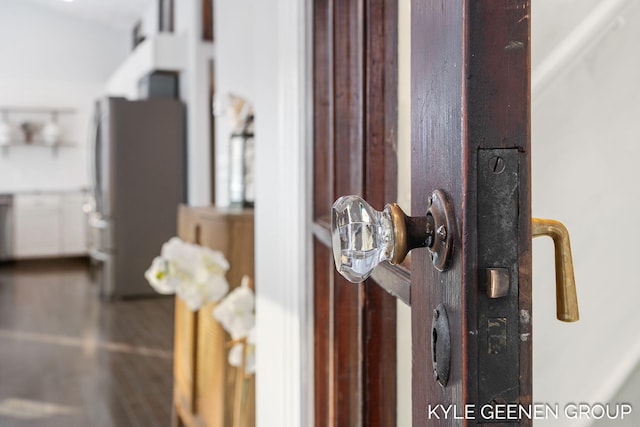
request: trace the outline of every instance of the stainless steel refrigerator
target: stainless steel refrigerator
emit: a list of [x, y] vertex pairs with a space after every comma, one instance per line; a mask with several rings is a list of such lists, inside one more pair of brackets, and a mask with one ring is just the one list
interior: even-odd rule
[[176, 234], [176, 211], [179, 204], [184, 202], [186, 197], [185, 136], [185, 107], [180, 101], [173, 99], [154, 99], [131, 101], [121, 98], [106, 98], [97, 102], [89, 149], [91, 184], [90, 197], [85, 207], [89, 225], [89, 251], [101, 296], [108, 298], [123, 298], [150, 295], [154, 293], [144, 277], [144, 273], [160, 250], [163, 242]]

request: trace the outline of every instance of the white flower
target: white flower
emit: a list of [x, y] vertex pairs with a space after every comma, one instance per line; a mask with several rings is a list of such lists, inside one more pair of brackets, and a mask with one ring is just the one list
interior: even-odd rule
[[[247, 348], [246, 352], [245, 371], [247, 374], [251, 374], [255, 373], [255, 350], [254, 329], [252, 328], [248, 335], [246, 342]], [[244, 344], [242, 343], [237, 343], [229, 350], [228, 360], [231, 366], [240, 367], [242, 364], [242, 355]]]
[[228, 291], [229, 285], [226, 279], [223, 275], [209, 273], [205, 274], [197, 271], [195, 279], [196, 284], [201, 287], [204, 296], [207, 301], [214, 302], [219, 301]]
[[172, 294], [176, 292], [175, 282], [169, 280], [168, 275], [168, 268], [166, 260], [161, 257], [155, 257], [151, 265], [145, 272], [145, 277], [153, 288], [159, 293], [164, 294]]
[[223, 252], [212, 250], [206, 247], [201, 247], [201, 261], [210, 271], [215, 272], [222, 272], [223, 275], [230, 267], [228, 262], [222, 253]]
[[228, 292], [228, 284], [224, 276], [229, 268], [229, 264], [221, 252], [185, 242], [174, 236], [162, 246], [161, 257], [156, 258], [145, 276], [152, 286], [161, 293], [175, 293], [184, 300], [188, 307], [194, 311], [198, 309], [207, 302], [216, 302]]
[[221, 252], [202, 247], [199, 256], [199, 261], [194, 273], [194, 281], [201, 286], [205, 294], [206, 300], [214, 302], [219, 300], [228, 292], [229, 286], [225, 276], [226, 272], [229, 268], [228, 262]]
[[195, 283], [188, 281], [181, 281], [177, 288], [176, 293], [185, 303], [191, 311], [196, 311], [200, 308], [206, 303], [206, 299], [204, 293]]
[[241, 286], [231, 291], [213, 311], [214, 317], [218, 320], [233, 339], [239, 339], [247, 336], [255, 324], [255, 298], [252, 290], [249, 286], [249, 276], [244, 276], [241, 283]]
[[174, 265], [185, 271], [194, 271], [198, 264], [199, 260], [200, 248], [196, 245], [185, 242], [176, 237], [173, 237], [162, 246], [161, 252], [161, 256]]

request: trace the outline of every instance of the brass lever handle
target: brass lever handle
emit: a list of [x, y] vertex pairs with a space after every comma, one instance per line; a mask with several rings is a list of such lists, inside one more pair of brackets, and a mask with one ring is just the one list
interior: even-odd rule
[[579, 320], [579, 313], [572, 257], [570, 243], [569, 232], [561, 222], [547, 219], [532, 218], [532, 237], [548, 236], [553, 239], [555, 250], [556, 297], [557, 319], [566, 322], [573, 322]]

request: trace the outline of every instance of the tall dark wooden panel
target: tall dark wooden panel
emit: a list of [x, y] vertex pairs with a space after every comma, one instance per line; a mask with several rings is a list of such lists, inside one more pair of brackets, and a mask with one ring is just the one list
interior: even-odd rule
[[[529, 3], [522, 0], [442, 0], [412, 1], [412, 215], [426, 215], [429, 195], [437, 189], [446, 193], [456, 221], [446, 232], [454, 236], [453, 258], [446, 272], [436, 271], [426, 248], [412, 252], [411, 272], [383, 263], [365, 284], [352, 285], [333, 272], [330, 252], [329, 207], [336, 197], [348, 194], [362, 195], [377, 210], [396, 199], [396, 107], [397, 3], [390, 0], [357, 0], [352, 2], [314, 1], [314, 258], [316, 424], [322, 426], [388, 426], [396, 423], [395, 297], [411, 305], [413, 342], [413, 425], [472, 425], [484, 422], [479, 411], [466, 420], [459, 418], [466, 403], [479, 410], [482, 405], [499, 403], [528, 405], [531, 401], [530, 114]], [[432, 332], [435, 307], [448, 313], [451, 346], [450, 377], [437, 383], [432, 360], [445, 353], [432, 350], [447, 336]], [[508, 277], [509, 291], [497, 298], [487, 296], [487, 273], [496, 269]], [[455, 405], [457, 418], [442, 412], [433, 417], [429, 407]], [[511, 420], [511, 424], [528, 425], [529, 420]]]
[[[435, 419], [428, 414], [429, 405], [456, 405], [460, 414], [464, 404], [472, 404], [477, 409], [490, 402], [528, 404], [531, 400], [531, 330], [529, 321], [531, 305], [530, 209], [529, 26], [530, 7], [527, 0], [475, 1], [415, 0], [412, 6], [412, 213], [425, 212], [430, 191], [441, 188], [449, 195], [456, 218], [454, 255], [450, 270], [443, 273], [435, 271], [425, 250], [413, 253], [411, 294], [413, 337], [413, 425], [474, 425], [481, 420]], [[450, 324], [452, 348], [451, 374], [445, 388], [436, 382], [431, 363], [432, 312], [441, 302], [446, 307]], [[489, 299], [486, 295], [485, 269], [489, 267], [506, 267], [511, 274], [509, 295], [501, 299]], [[489, 238], [509, 236], [513, 235], [513, 259], [484, 257]], [[491, 213], [500, 212], [504, 203], [512, 203], [514, 218], [497, 223]], [[487, 265], [500, 259], [508, 265]], [[497, 386], [501, 381], [513, 388], [503, 389]], [[512, 192], [500, 193], [510, 183]], [[494, 157], [500, 157], [499, 166], [491, 162]], [[496, 338], [501, 345], [491, 347]]]
[[213, 0], [202, 0], [202, 9], [201, 7], [202, 15], [202, 40], [209, 41], [214, 41], [214, 32], [213, 9]]
[[358, 194], [371, 198], [379, 209], [387, 199], [395, 199], [396, 173], [396, 47], [397, 15], [395, 1], [379, 0], [365, 0], [346, 2], [321, 0], [313, 2], [314, 22], [314, 209], [316, 238], [314, 266], [315, 270], [314, 296], [315, 306], [315, 404], [316, 426], [366, 426], [395, 424], [395, 340], [396, 300], [373, 283], [353, 284], [346, 281], [334, 271], [328, 234], [328, 216], [331, 205], [337, 195]]

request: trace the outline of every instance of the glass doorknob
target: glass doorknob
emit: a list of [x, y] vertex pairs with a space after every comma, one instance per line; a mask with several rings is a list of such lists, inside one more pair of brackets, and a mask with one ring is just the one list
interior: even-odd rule
[[396, 203], [387, 204], [382, 211], [376, 211], [361, 197], [353, 195], [340, 197], [332, 206], [332, 247], [336, 268], [340, 274], [353, 283], [358, 283], [367, 279], [379, 263], [387, 261], [393, 264], [400, 264], [410, 250], [422, 247], [428, 248], [435, 267], [441, 271], [446, 268], [452, 244], [453, 231], [450, 225], [447, 199], [442, 191], [436, 191], [429, 198], [429, 208], [426, 215], [421, 217], [408, 217]]

